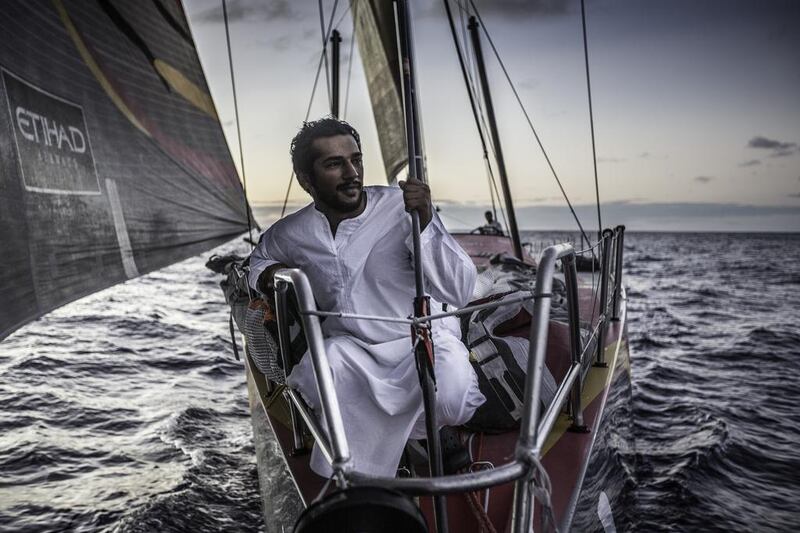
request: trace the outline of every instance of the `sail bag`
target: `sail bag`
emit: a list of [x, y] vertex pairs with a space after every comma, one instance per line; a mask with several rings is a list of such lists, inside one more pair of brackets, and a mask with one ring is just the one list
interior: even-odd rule
[[[470, 361], [477, 376], [480, 389], [486, 399], [466, 425], [474, 431], [495, 432], [507, 431], [518, 428], [526, 399], [525, 390], [530, 344], [529, 339], [533, 309], [533, 300], [515, 301], [520, 295], [534, 291], [536, 268], [513, 259], [499, 256], [477, 277], [473, 305], [497, 301], [509, 303], [498, 307], [478, 310], [461, 317], [462, 340], [470, 353]], [[569, 341], [568, 311], [565, 284], [555, 277], [552, 290], [547, 355], [541, 378], [542, 384], [540, 398], [542, 412], [552, 403], [560, 382], [564, 379], [571, 363]], [[594, 353], [589, 323], [580, 323], [581, 344], [589, 355]]]

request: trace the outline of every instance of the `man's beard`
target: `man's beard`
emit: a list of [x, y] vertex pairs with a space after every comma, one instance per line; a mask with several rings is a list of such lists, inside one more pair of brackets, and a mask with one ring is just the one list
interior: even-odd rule
[[357, 185], [358, 194], [350, 198], [345, 191], [350, 188], [354, 188], [352, 182], [338, 186], [335, 191], [322, 193], [317, 191], [318, 200], [322, 201], [327, 207], [340, 213], [346, 214], [356, 210], [362, 205], [365, 193], [362, 185]]

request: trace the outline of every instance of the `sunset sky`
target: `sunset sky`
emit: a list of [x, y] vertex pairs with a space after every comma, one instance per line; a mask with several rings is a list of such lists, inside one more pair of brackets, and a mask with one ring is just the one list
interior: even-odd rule
[[[606, 226], [624, 222], [632, 229], [800, 231], [800, 11], [800, 2], [719, 0], [698, 1], [587, 0], [587, 25], [601, 198]], [[282, 203], [291, 172], [287, 146], [306, 114], [321, 47], [320, 17], [316, 0], [229, 0], [228, 4], [249, 198], [254, 205]], [[506, 0], [476, 3], [569, 196], [587, 228], [597, 227], [580, 10], [578, 0]], [[445, 222], [452, 227], [476, 226], [490, 198], [480, 147], [442, 4], [433, 0], [412, 0], [421, 105], [431, 187]], [[497, 64], [484, 41], [493, 95], [521, 228], [569, 230], [573, 227], [556, 184]], [[233, 154], [238, 157], [221, 0], [188, 0], [186, 6], [201, 57]], [[361, 63], [355, 48], [345, 117], [362, 133], [367, 183], [386, 183]], [[342, 87], [346, 86], [352, 23], [348, 0], [340, 0], [335, 17], [342, 36]], [[324, 74], [310, 114], [313, 119], [329, 112]], [[290, 199], [294, 207], [309, 200], [295, 183]], [[322, 1], [326, 22], [335, 0]]]

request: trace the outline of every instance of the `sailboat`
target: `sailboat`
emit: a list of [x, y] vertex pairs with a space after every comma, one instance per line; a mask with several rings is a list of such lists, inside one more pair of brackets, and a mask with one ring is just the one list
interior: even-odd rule
[[[414, 317], [370, 317], [318, 309], [306, 275], [299, 268], [277, 271], [275, 302], [263, 302], [247, 288], [246, 263], [216, 258], [211, 265], [229, 275], [222, 284], [235, 321], [245, 338], [245, 365], [267, 530], [322, 531], [482, 531], [615, 530], [625, 476], [609, 451], [629, 435], [630, 361], [626, 329], [626, 297], [622, 281], [624, 226], [603, 230], [593, 242], [579, 225], [587, 249], [577, 250], [570, 242], [549, 246], [536, 259], [526, 255], [516, 222], [486, 72], [482, 62], [479, 13], [475, 12], [470, 27], [488, 126], [481, 130], [475, 92], [468, 90], [479, 133], [490, 136], [508, 220], [507, 235], [485, 232], [453, 234], [480, 270], [484, 285], [468, 307], [432, 314], [417, 303], [424, 295], [423, 276], [418, 275]], [[425, 353], [415, 344], [429, 435], [424, 443], [409, 441], [396, 477], [369, 477], [352, 470], [346, 427], [342, 419], [324, 348], [320, 320], [330, 315], [355, 319], [405, 320], [421, 336], [424, 325], [444, 316], [461, 316], [465, 340], [485, 395], [492, 398], [459, 433], [470, 455], [470, 466], [445, 476], [432, 406], [434, 369], [424, 363]], [[358, 0], [351, 7], [389, 183], [405, 168], [409, 176], [426, 179], [415, 75], [412, 24], [407, 1]], [[325, 426], [285, 380], [298, 356], [312, 358]], [[286, 509], [274, 510], [269, 501], [275, 485], [275, 440], [302, 507], [296, 515]], [[332, 465], [334, 475], [326, 481], [311, 471], [308, 451], [315, 442]], [[469, 82], [449, 5], [444, 2], [465, 81]], [[515, 306], [500, 323], [492, 322], [493, 312]], [[480, 328], [489, 345], [476, 342], [469, 329]], [[323, 42], [331, 41], [336, 59], [338, 36], [327, 33]], [[524, 353], [509, 354], [502, 346], [525, 346]], [[277, 318], [264, 326], [265, 308]], [[332, 114], [337, 115], [338, 96], [334, 93]], [[414, 237], [418, 239], [418, 223], [413, 212]], [[332, 87], [339, 86], [334, 70]]]
[[[3, 4], [0, 51], [0, 201], [0, 232], [4, 244], [0, 262], [0, 339], [43, 314], [76, 299], [206, 251], [250, 231], [252, 216], [209, 92], [183, 8], [177, 1], [155, 0], [151, 2], [14, 0]], [[464, 430], [473, 459], [469, 472], [430, 477], [430, 465], [437, 463], [433, 438], [430, 451], [418, 443], [408, 443], [408, 457], [398, 478], [362, 479], [347, 470], [346, 438], [324, 370], [319, 374], [334, 428], [322, 428], [294, 393], [262, 372], [255, 363], [253, 345], [247, 345], [244, 358], [260, 465], [268, 452], [262, 441], [270, 431], [276, 438], [306, 512], [284, 518], [301, 529], [332, 518], [337, 510], [355, 502], [372, 526], [388, 530], [386, 516], [398, 517], [395, 525], [442, 531], [528, 530], [541, 519], [561, 529], [593, 529], [613, 523], [622, 479], [608, 455], [629, 393], [629, 357], [625, 329], [625, 294], [622, 284], [623, 228], [614, 228], [591, 247], [600, 259], [598, 273], [577, 273], [574, 248], [566, 244], [547, 249], [536, 261], [519, 253], [513, 239], [497, 236], [457, 236], [482, 269], [501, 251], [536, 269], [530, 301], [529, 358], [514, 428], [498, 431]], [[408, 161], [421, 161], [421, 144], [409, 142], [406, 134], [419, 124], [408, 97], [413, 86], [399, 80], [397, 65], [410, 58], [410, 24], [396, 24], [406, 11], [403, 3], [358, 1], [360, 38], [376, 37], [379, 44], [360, 43], [363, 55], [376, 54], [374, 65], [395, 88], [383, 105], [376, 105], [379, 93], [371, 90], [374, 108], [393, 115], [381, 120], [383, 159], [395, 176]], [[287, 273], [285, 310], [277, 309], [284, 346], [297, 331], [285, 332], [288, 315], [295, 312], [310, 345], [319, 341], [313, 296], [302, 290], [302, 274]], [[315, 439], [342, 468], [330, 484], [313, 476], [302, 451]], [[539, 400], [544, 366], [549, 368], [557, 386], [543, 412]], [[566, 313], [551, 321], [549, 298], [562, 284]], [[407, 156], [389, 158], [392, 140]], [[310, 353], [324, 363], [324, 353], [313, 348]], [[404, 47], [391, 44], [404, 34]], [[497, 302], [475, 303], [487, 310]], [[417, 316], [415, 325], [433, 318]], [[566, 266], [556, 275], [556, 263]]]

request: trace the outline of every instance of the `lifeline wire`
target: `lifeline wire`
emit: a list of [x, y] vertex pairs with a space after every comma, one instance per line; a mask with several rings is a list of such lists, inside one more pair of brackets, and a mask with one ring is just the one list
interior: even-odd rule
[[238, 108], [237, 95], [230, 40], [229, 25], [226, 4], [226, 0], [222, 0], [222, 4], [229, 66], [232, 88], [235, 117], [239, 152], [240, 163], [242, 175], [243, 188], [248, 227], [248, 241], [251, 247], [251, 252], [254, 247], [252, 240], [252, 227], [251, 212], [247, 194], [247, 185], [244, 160]]
[[471, 313], [475, 311], [509, 305], [527, 300], [553, 297], [551, 293], [534, 294], [529, 291], [525, 291], [523, 295], [512, 298], [494, 301], [465, 307], [457, 310], [420, 317], [415, 317], [411, 318], [371, 315], [354, 314], [331, 311], [307, 310], [299, 312], [302, 314], [324, 317], [332, 317], [370, 321], [399, 323], [416, 326], [427, 327], [427, 323], [436, 320], [440, 320], [452, 316], [459, 316]]

